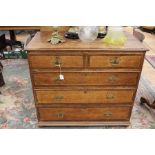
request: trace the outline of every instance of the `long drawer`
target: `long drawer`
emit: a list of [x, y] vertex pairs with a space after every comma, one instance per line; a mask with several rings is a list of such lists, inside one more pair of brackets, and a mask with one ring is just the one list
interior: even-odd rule
[[140, 69], [141, 67], [141, 66], [143, 59], [143, 55], [106, 55], [102, 56], [90, 56], [90, 67], [95, 68], [129, 68]]
[[95, 85], [114, 86], [118, 85], [129, 86], [136, 86], [138, 81], [139, 73], [137, 72], [125, 73], [120, 73], [94, 72], [65, 72], [61, 73], [64, 75], [64, 80], [60, 80], [59, 77], [60, 72], [53, 72], [49, 73], [45, 72], [43, 73], [39, 72], [41, 73], [33, 73], [32, 75], [35, 87], [36, 86], [40, 86], [65, 85], [86, 85], [86, 86], [91, 85]]
[[86, 90], [63, 90], [59, 89], [61, 90], [35, 90], [36, 97], [38, 105], [39, 104], [46, 104], [61, 103], [65, 103], [66, 105], [70, 103], [76, 104], [77, 103], [88, 103], [86, 104], [97, 103], [101, 104], [104, 103], [116, 103], [120, 104], [120, 103], [124, 104], [128, 104], [133, 102], [133, 99], [135, 91], [134, 89], [132, 90], [124, 90], [126, 89], [120, 90]]
[[46, 55], [30, 55], [29, 58], [29, 62], [32, 69], [38, 68], [42, 69], [49, 68], [58, 68], [59, 63], [60, 64], [62, 68], [82, 68], [83, 66], [83, 56], [62, 56]]
[[107, 121], [122, 120], [129, 120], [130, 115], [131, 107], [102, 107], [98, 108], [98, 107], [96, 108], [38, 108], [39, 120], [42, 121], [104, 121], [109, 120]]

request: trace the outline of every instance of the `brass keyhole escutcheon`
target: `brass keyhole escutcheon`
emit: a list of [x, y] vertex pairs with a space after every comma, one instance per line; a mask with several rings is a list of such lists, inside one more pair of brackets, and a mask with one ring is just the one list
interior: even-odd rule
[[118, 57], [112, 57], [114, 58], [110, 58], [110, 63], [113, 65], [118, 65], [120, 62], [120, 58]]
[[84, 76], [86, 77], [88, 74], [87, 73], [83, 73]]
[[84, 90], [84, 94], [87, 94], [87, 90]]

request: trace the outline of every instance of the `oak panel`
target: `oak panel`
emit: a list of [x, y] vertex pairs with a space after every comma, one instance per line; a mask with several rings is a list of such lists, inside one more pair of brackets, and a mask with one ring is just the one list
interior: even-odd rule
[[83, 103], [90, 103], [88, 104], [95, 103], [118, 103], [116, 104], [124, 103], [122, 104], [128, 103], [128, 104], [133, 102], [133, 98], [135, 91], [136, 90], [63, 90], [59, 89], [61, 90], [35, 90], [37, 101], [40, 104], [44, 104], [61, 103], [65, 103], [66, 105], [70, 103], [74, 103], [74, 104], [78, 103], [82, 104]]
[[59, 68], [58, 64], [59, 65], [60, 64], [62, 68], [73, 68], [78, 67], [76, 68], [83, 67], [83, 56], [60, 56], [54, 55], [56, 56], [52, 55], [50, 56], [44, 55], [32, 55], [30, 56], [29, 57], [29, 61], [32, 68], [38, 68], [42, 69], [47, 68]]
[[143, 55], [119, 55], [115, 54], [117, 55], [112, 55], [106, 56], [108, 55], [102, 56], [90, 56], [90, 67], [95, 68], [133, 68], [140, 69], [141, 67], [141, 62], [143, 59]]
[[139, 75], [140, 74], [136, 72], [126, 73], [117, 73], [91, 72], [62, 72], [62, 73], [64, 76], [64, 80], [60, 80], [59, 77], [60, 73], [58, 72], [53, 72], [49, 73], [34, 73], [32, 76], [34, 80], [34, 85], [37, 86], [50, 86], [55, 85], [59, 86], [64, 85], [81, 85], [85, 86], [90, 85], [97, 85], [102, 86], [100, 85], [107, 86], [115, 86], [119, 85], [130, 86], [136, 86], [138, 79]]
[[42, 121], [87, 121], [105, 121], [110, 120], [108, 121], [117, 120], [129, 120], [129, 117], [131, 108], [127, 107], [117, 107], [109, 108], [111, 107], [108, 107], [104, 108], [40, 108], [38, 109], [39, 113], [39, 120]]

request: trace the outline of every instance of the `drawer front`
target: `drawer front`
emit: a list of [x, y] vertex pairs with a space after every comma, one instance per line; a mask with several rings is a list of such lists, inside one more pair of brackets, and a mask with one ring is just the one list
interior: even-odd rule
[[40, 121], [98, 121], [115, 120], [129, 120], [129, 117], [131, 108], [129, 107], [111, 107], [105, 108], [102, 107], [98, 108], [38, 108], [39, 118]]
[[99, 68], [133, 68], [137, 69], [141, 68], [141, 64], [143, 59], [143, 55], [139, 55], [135, 56], [125, 55], [118, 56], [116, 55], [112, 56], [108, 56], [104, 55], [106, 56], [90, 56], [90, 67]]
[[60, 85], [95, 85], [114, 86], [118, 85], [135, 86], [137, 83], [139, 75], [139, 73], [101, 73], [91, 72], [80, 73], [74, 72], [70, 73], [65, 72], [61, 73], [64, 75], [64, 80], [60, 80], [59, 78], [59, 74], [61, 74], [57, 72], [54, 72], [50, 73], [35, 73], [32, 75], [35, 87], [36, 86], [41, 86]]
[[78, 68], [83, 67], [83, 56], [51, 56], [37, 55], [39, 56], [35, 55], [30, 55], [29, 57], [29, 61], [32, 68], [38, 68], [42, 69], [47, 68], [57, 68], [60, 63], [61, 65], [61, 67], [64, 68], [76, 68], [76, 67]]
[[40, 104], [46, 104], [59, 103], [63, 103], [67, 104], [72, 103], [88, 103], [86, 104], [97, 103], [101, 104], [104, 103], [122, 103], [124, 104], [133, 102], [133, 98], [135, 91], [136, 90], [86, 90], [88, 91], [80, 90], [35, 90], [37, 101]]

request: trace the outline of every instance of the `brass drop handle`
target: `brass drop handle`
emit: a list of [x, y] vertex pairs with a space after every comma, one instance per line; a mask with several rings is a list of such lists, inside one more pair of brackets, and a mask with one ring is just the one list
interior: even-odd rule
[[120, 58], [118, 57], [114, 57], [110, 58], [110, 63], [113, 65], [118, 65], [120, 62]]
[[60, 112], [55, 115], [59, 118], [64, 118], [64, 113], [62, 112]]
[[62, 96], [55, 96], [54, 99], [56, 101], [61, 101], [65, 98]]
[[108, 78], [108, 79], [110, 82], [114, 82], [118, 81], [118, 77], [115, 75], [113, 75]]
[[105, 111], [104, 116], [109, 117], [113, 116], [112, 115], [112, 112], [106, 112]]
[[52, 64], [55, 66], [60, 66], [62, 64], [60, 59], [61, 58], [56, 56], [54, 60], [53, 62], [52, 60]]
[[114, 95], [112, 94], [107, 94], [106, 99], [110, 100], [114, 99]]
[[54, 81], [57, 81], [55, 82], [60, 81], [61, 81], [58, 75], [55, 79], [54, 77]]

